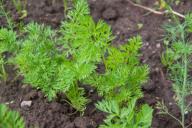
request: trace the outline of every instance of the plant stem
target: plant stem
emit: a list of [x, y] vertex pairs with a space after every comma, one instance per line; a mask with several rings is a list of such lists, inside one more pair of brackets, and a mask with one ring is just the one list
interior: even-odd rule
[[3, 0], [1, 0], [0, 3], [0, 11], [2, 14], [6, 19], [8, 26], [8, 28], [12, 30], [13, 28], [13, 21], [6, 11], [5, 12], [5, 8], [3, 6]]
[[64, 12], [65, 17], [66, 17], [68, 8], [68, 0], [63, 0]]
[[184, 128], [182, 122], [183, 121], [181, 121], [173, 115], [167, 111], [166, 114], [167, 114], [174, 119], [179, 122], [179, 123], [182, 127], [183, 128]]
[[185, 52], [184, 57], [184, 73], [183, 76], [184, 74], [183, 79], [182, 96], [182, 102], [181, 107], [182, 121], [182, 127], [184, 128], [185, 126], [185, 96], [186, 88], [187, 74], [187, 56]]
[[3, 81], [6, 81], [7, 79], [7, 74], [5, 70], [4, 64], [1, 65], [2, 69], [2, 75]]

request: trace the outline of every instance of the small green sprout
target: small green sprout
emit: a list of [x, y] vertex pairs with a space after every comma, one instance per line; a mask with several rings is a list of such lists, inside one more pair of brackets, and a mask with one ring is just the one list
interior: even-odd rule
[[12, 18], [9, 12], [6, 11], [4, 7], [4, 0], [0, 0], [0, 17], [5, 17], [7, 22], [8, 27], [7, 25], [7, 27], [12, 30], [14, 27], [14, 23]]
[[0, 104], [0, 128], [25, 128], [24, 118], [23, 120], [22, 116], [21, 118], [18, 112], [12, 111], [9, 109], [8, 108], [6, 105], [2, 104]]
[[24, 0], [22, 4], [22, 1], [20, 0], [12, 0], [13, 4], [18, 12], [20, 16], [20, 19], [22, 19], [26, 17], [27, 16], [27, 12], [26, 8], [27, 4], [27, 0]]
[[8, 76], [8, 74], [7, 74], [5, 69], [5, 65], [9, 64], [8, 58], [5, 57], [5, 53], [12, 53], [16, 52], [17, 48], [16, 37], [16, 33], [11, 30], [6, 29], [2, 28], [1, 30], [0, 28], [0, 76], [3, 81], [6, 81]]
[[175, 91], [176, 97], [176, 102], [179, 107], [181, 111], [181, 120], [171, 114], [165, 106], [164, 104], [162, 105], [158, 105], [161, 110], [162, 110], [161, 113], [170, 115], [172, 117], [176, 120], [178, 121], [182, 128], [188, 128], [191, 124], [187, 126], [186, 127], [185, 120], [186, 115], [190, 110], [191, 112], [191, 103], [186, 102], [186, 97], [190, 95], [192, 90], [191, 85], [191, 76], [189, 75], [191, 68], [191, 64], [192, 46], [190, 42], [190, 40], [188, 40], [188, 36], [192, 27], [192, 21], [191, 14], [187, 15], [185, 20], [184, 23], [179, 23], [179, 21], [177, 21], [178, 24], [167, 26], [166, 29], [167, 35], [166, 40], [169, 40], [170, 44], [166, 46], [166, 50], [162, 57], [162, 62], [166, 67], [167, 65], [168, 70], [170, 73], [170, 77], [173, 82], [173, 87]]

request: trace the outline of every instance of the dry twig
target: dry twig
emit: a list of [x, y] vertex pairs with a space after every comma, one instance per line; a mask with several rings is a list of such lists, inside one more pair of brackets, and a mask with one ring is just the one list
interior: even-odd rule
[[135, 3], [130, 0], [127, 0], [127, 2], [128, 2], [132, 5], [136, 7], [138, 7], [153, 13], [156, 14], [160, 15], [164, 15], [169, 13], [173, 13], [173, 14], [178, 16], [182, 18], [186, 18], [185, 17], [184, 15], [177, 12], [173, 10], [168, 11], [170, 10], [161, 11], [157, 11], [148, 7], [141, 5]]

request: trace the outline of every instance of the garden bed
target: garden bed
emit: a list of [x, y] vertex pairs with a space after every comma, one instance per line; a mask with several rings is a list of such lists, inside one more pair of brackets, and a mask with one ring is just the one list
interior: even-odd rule
[[[162, 25], [169, 22], [169, 17], [150, 13], [140, 8], [135, 7], [125, 0], [89, 0], [89, 3], [92, 17], [97, 21], [100, 19], [104, 19], [107, 23], [111, 25], [113, 32], [116, 36], [116, 39], [112, 42], [116, 45], [122, 44], [126, 42], [126, 40], [135, 35], [142, 35], [143, 45], [141, 51], [142, 54], [140, 59], [142, 63], [150, 65], [150, 77], [148, 83], [143, 86], [144, 97], [138, 102], [143, 103], [147, 103], [154, 108], [152, 126], [152, 128], [180, 128], [178, 123], [173, 119], [166, 115], [158, 115], [159, 110], [155, 108], [156, 103], [163, 100], [169, 109], [176, 117], [180, 117], [180, 110], [175, 104], [174, 98], [174, 93], [172, 90], [172, 86], [171, 82], [167, 76], [167, 71], [161, 63], [160, 57], [164, 49], [163, 45], [164, 31]], [[85, 86], [86, 90], [86, 95], [93, 101], [88, 104], [87, 108], [83, 116], [80, 116], [80, 113], [76, 112], [69, 104], [62, 100], [64, 96], [59, 94], [59, 98], [52, 102], [48, 102], [41, 92], [37, 90], [25, 85], [21, 83], [22, 78], [17, 78], [14, 69], [9, 67], [9, 80], [5, 83], [2, 82], [0, 86], [0, 103], [8, 103], [11, 108], [20, 112], [27, 124], [27, 128], [31, 126], [38, 126], [41, 128], [95, 128], [102, 124], [105, 114], [99, 111], [94, 107], [94, 103], [102, 98], [98, 96], [95, 89]], [[62, 0], [55, 0], [54, 5], [48, 0], [28, 0], [27, 8], [28, 12], [28, 16], [24, 19], [24, 23], [28, 23], [31, 21], [36, 21], [40, 23], [44, 23], [50, 25], [54, 28], [56, 28], [60, 25], [60, 21], [64, 20], [63, 5]], [[177, 6], [174, 7], [175, 10], [185, 15], [192, 7], [192, 2], [187, 0], [182, 2]], [[6, 1], [6, 6], [7, 10], [11, 10], [11, 13], [16, 21], [19, 21], [16, 11], [9, 1]], [[149, 7], [153, 7], [156, 0], [143, 0], [142, 4]], [[31, 107], [24, 108], [20, 107], [23, 100], [32, 101]], [[0, 24], [5, 26], [5, 19], [0, 19]], [[190, 114], [187, 118], [187, 123], [192, 122]]]

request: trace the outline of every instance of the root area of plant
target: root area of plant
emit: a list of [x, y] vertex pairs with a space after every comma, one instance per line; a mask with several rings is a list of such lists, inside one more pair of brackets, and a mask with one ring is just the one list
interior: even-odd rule
[[[179, 118], [180, 116], [180, 109], [175, 105], [174, 94], [172, 88], [172, 84], [169, 78], [166, 70], [161, 63], [160, 56], [164, 49], [163, 44], [163, 38], [164, 32], [162, 28], [162, 25], [169, 22], [169, 17], [150, 13], [140, 8], [135, 7], [125, 0], [89, 0], [91, 14], [95, 20], [104, 19], [107, 23], [111, 25], [114, 34], [117, 38], [113, 41], [114, 45], [119, 45], [125, 43], [129, 37], [136, 35], [142, 35], [143, 45], [141, 52], [141, 62], [149, 65], [150, 71], [149, 81], [143, 86], [144, 96], [139, 102], [142, 103], [147, 103], [155, 109], [153, 116], [152, 128], [180, 128], [179, 124], [173, 119], [167, 115], [162, 115], [158, 114], [159, 110], [154, 107], [158, 101], [164, 101], [170, 112]], [[95, 109], [94, 104], [96, 101], [101, 99], [94, 90], [88, 87], [85, 87], [87, 92], [87, 97], [93, 101], [88, 104], [86, 111], [82, 117], [79, 112], [77, 112], [64, 100], [64, 96], [60, 95], [59, 98], [52, 102], [48, 102], [41, 92], [21, 83], [22, 78], [17, 78], [13, 75], [15, 71], [11, 68], [10, 71], [10, 77], [8, 82], [0, 84], [0, 103], [7, 103], [13, 109], [19, 111], [26, 121], [27, 128], [31, 126], [37, 126], [41, 128], [97, 128], [102, 122], [105, 117], [105, 113], [100, 112]], [[44, 23], [50, 25], [54, 28], [56, 28], [60, 25], [60, 21], [65, 19], [63, 11], [64, 10], [62, 0], [55, 0], [53, 3], [49, 0], [28, 0], [27, 8], [28, 16], [23, 19], [24, 23], [28, 23], [32, 21], [36, 21], [40, 23]], [[174, 6], [175, 10], [182, 14], [186, 14], [192, 7], [192, 2], [188, 0], [183, 0], [178, 6]], [[6, 9], [11, 11], [12, 16], [17, 23], [19, 22], [19, 17], [10, 1], [6, 1], [5, 4]], [[153, 8], [155, 4], [156, 0], [142, 0], [141, 4], [145, 6]], [[32, 101], [31, 107], [21, 107], [22, 101]], [[4, 26], [6, 22], [4, 18], [0, 18], [0, 25]], [[192, 122], [192, 117], [190, 113], [186, 123]]]

